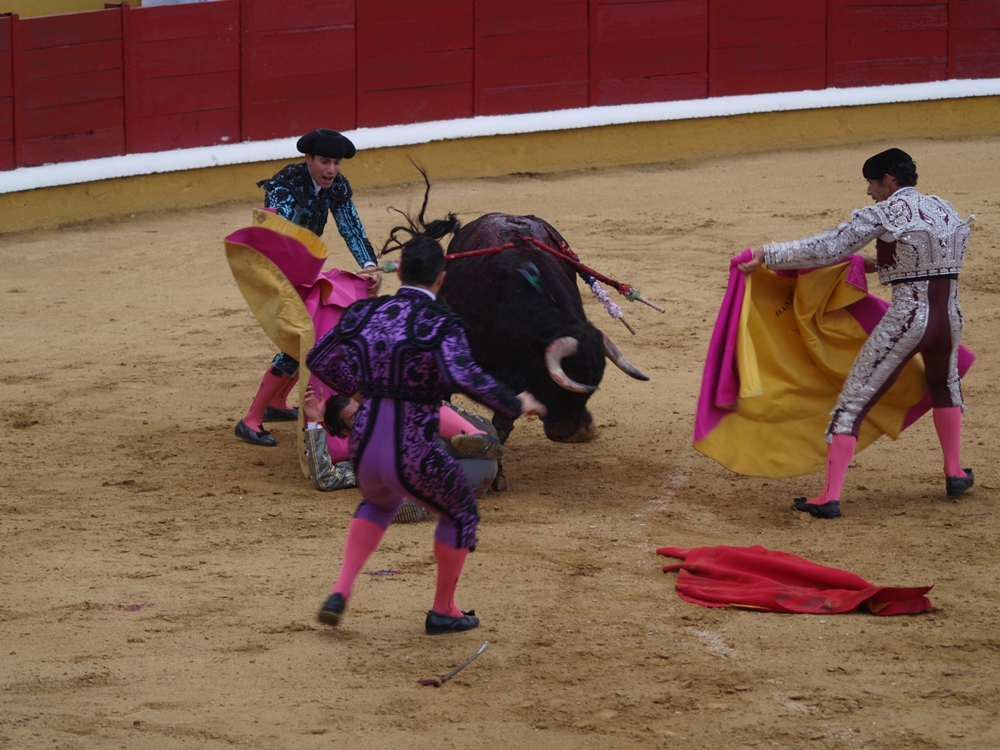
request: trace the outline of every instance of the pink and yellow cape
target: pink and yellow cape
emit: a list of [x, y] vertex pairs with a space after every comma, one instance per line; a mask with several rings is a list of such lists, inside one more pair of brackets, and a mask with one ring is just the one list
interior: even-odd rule
[[[736, 264], [749, 259], [749, 251], [731, 260], [729, 283], [709, 346], [696, 413], [693, 442], [695, 448], [732, 471], [749, 476], [777, 478], [797, 476], [825, 469], [826, 445], [824, 438], [831, 410], [862, 344], [883, 316], [888, 303], [869, 295], [862, 257], [854, 256], [844, 263], [810, 271], [777, 273], [763, 268], [748, 277], [739, 271]], [[908, 363], [894, 385], [870, 411], [861, 428], [857, 446], [859, 452], [884, 434], [894, 439], [930, 408], [922, 357], [918, 354]], [[959, 348], [959, 371], [963, 376], [976, 357], [964, 347]]]
[[[225, 238], [226, 257], [240, 290], [261, 326], [276, 347], [300, 362], [299, 402], [311, 377], [305, 365], [305, 357], [316, 341], [336, 325], [345, 309], [355, 301], [367, 297], [367, 281], [363, 276], [338, 269], [322, 270], [329, 252], [320, 238], [311, 232], [267, 210], [254, 210], [253, 226], [238, 230]], [[347, 456], [346, 438], [330, 438], [331, 459]], [[303, 434], [299, 454], [301, 467], [305, 477], [309, 475]], [[303, 427], [303, 415], [300, 408], [298, 426]], [[325, 387], [318, 381], [313, 381], [317, 391]]]

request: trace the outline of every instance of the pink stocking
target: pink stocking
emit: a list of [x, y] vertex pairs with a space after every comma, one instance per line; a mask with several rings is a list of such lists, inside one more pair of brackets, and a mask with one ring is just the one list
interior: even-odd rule
[[461, 434], [487, 434], [486, 431], [479, 428], [469, 421], [464, 418], [454, 410], [446, 406], [442, 405], [439, 411], [439, 435], [446, 440], [450, 440], [454, 435]]
[[965, 478], [966, 474], [961, 467], [960, 462], [961, 433], [962, 421], [962, 407], [937, 408], [933, 409], [933, 420], [940, 443], [944, 457], [944, 472], [947, 477]]
[[256, 395], [249, 410], [243, 418], [245, 424], [258, 432], [262, 430], [262, 422], [264, 411], [274, 398], [280, 394], [289, 379], [286, 375], [276, 375], [272, 373], [273, 368], [269, 365]]
[[819, 496], [808, 501], [811, 504], [823, 504], [834, 501], [839, 501], [842, 488], [850, 462], [854, 456], [857, 440], [854, 436], [835, 434], [828, 449], [827, 456], [825, 486], [823, 491]]
[[280, 376], [286, 380], [281, 390], [277, 395], [273, 397], [268, 405], [275, 409], [286, 410], [290, 408], [287, 404], [287, 398], [290, 393], [298, 381], [299, 377], [297, 372], [293, 377]]
[[437, 582], [433, 610], [437, 613], [455, 617], [462, 617], [462, 612], [455, 603], [455, 593], [468, 551], [466, 548], [457, 549], [435, 541], [434, 550], [438, 569]]
[[350, 525], [341, 569], [336, 583], [330, 593], [340, 593], [346, 601], [350, 598], [355, 580], [367, 560], [378, 546], [385, 532], [381, 526], [369, 520], [354, 517]]

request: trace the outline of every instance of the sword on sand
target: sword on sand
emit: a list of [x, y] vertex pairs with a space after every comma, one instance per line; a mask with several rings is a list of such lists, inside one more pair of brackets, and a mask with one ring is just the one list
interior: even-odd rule
[[487, 639], [475, 654], [459, 666], [450, 672], [438, 678], [419, 680], [418, 684], [425, 686], [429, 686], [440, 687], [474, 661], [480, 655], [484, 652], [489, 642]]

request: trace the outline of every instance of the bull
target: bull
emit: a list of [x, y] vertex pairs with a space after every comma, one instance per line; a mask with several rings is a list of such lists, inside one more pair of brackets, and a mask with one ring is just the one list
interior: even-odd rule
[[[482, 368], [516, 392], [529, 391], [548, 408], [542, 420], [546, 438], [558, 442], [585, 442], [593, 439], [598, 432], [586, 403], [603, 378], [606, 357], [634, 379], [649, 380], [626, 359], [608, 337], [587, 320], [578, 286], [576, 270], [568, 263], [530, 244], [525, 238], [532, 238], [551, 247], [566, 243], [551, 225], [537, 217], [491, 213], [476, 219], [455, 233], [447, 249], [448, 255], [513, 244], [501, 252], [458, 258], [448, 263], [446, 279], [439, 296], [466, 324], [472, 353]], [[502, 442], [513, 430], [513, 422], [495, 414], [493, 421]], [[502, 472], [495, 483], [496, 490], [505, 487]]]

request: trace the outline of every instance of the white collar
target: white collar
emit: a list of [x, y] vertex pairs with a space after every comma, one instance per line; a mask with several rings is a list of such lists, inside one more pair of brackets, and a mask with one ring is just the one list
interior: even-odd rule
[[432, 299], [436, 301], [436, 295], [428, 289], [421, 287], [414, 286], [408, 285], [404, 285], [399, 288], [402, 289], [407, 289], [416, 290], [424, 293]]

